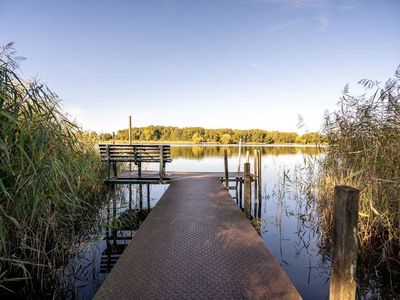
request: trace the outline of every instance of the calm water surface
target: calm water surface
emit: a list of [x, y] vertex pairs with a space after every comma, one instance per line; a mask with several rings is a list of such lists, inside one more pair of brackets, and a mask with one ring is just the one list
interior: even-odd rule
[[[291, 179], [297, 177], [300, 182], [306, 171], [299, 166], [304, 166], [304, 158], [319, 158], [322, 154], [320, 149], [308, 147], [242, 147], [242, 165], [245, 159], [244, 153], [248, 150], [252, 154], [255, 148], [262, 150], [262, 184], [263, 182], [261, 225], [260, 233], [263, 240], [287, 274], [304, 299], [327, 299], [329, 290], [330, 261], [320, 248], [320, 238], [317, 227], [316, 203], [309, 198], [303, 184], [300, 189]], [[139, 187], [135, 185], [123, 185], [116, 188], [107, 205], [100, 213], [97, 226], [90, 235], [90, 239], [78, 245], [75, 256], [71, 256], [71, 262], [60, 275], [60, 289], [64, 291], [66, 299], [91, 299], [127, 245], [137, 229], [130, 220], [135, 224], [144, 219], [145, 215], [137, 216], [138, 208], [149, 209], [153, 208], [169, 185], [156, 185]], [[238, 169], [238, 147], [208, 146], [171, 146], [173, 162], [167, 165], [167, 171], [197, 171], [220, 172], [224, 171], [223, 158], [223, 150], [228, 148], [229, 158], [229, 170], [235, 173]], [[158, 165], [145, 166], [149, 170], [156, 170]], [[250, 155], [250, 163], [254, 162]]]

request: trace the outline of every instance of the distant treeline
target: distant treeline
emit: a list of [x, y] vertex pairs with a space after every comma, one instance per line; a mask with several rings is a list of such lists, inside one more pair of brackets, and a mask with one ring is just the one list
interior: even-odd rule
[[[167, 126], [148, 126], [146, 127], [138, 127], [132, 128], [132, 140], [143, 141], [171, 141], [182, 142], [205, 143], [237, 144], [241, 138], [243, 143], [285, 144], [291, 144], [295, 143], [302, 144], [319, 144], [324, 143], [324, 138], [321, 134], [316, 132], [300, 135], [295, 132], [268, 131], [259, 129], [242, 130], [234, 129], [207, 129], [199, 127], [188, 127], [182, 128]], [[106, 141], [112, 139], [112, 133], [107, 133], [85, 132], [83, 138], [93, 140], [99, 140]], [[118, 130], [116, 137], [117, 140], [128, 140], [128, 129]]]

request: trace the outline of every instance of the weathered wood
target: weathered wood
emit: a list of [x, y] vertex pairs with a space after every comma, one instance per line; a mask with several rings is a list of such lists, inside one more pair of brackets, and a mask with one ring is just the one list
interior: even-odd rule
[[240, 137], [239, 142], [239, 146], [238, 161], [238, 171], [236, 172], [240, 172], [241, 164], [241, 156], [242, 140]]
[[330, 280], [330, 300], [352, 300], [356, 298], [356, 281], [357, 243], [357, 230], [358, 214], [359, 190], [346, 186], [335, 186], [334, 194], [333, 227], [333, 265]]
[[[131, 134], [132, 129], [131, 116], [129, 116], [129, 134], [128, 132], [129, 136], [129, 143], [131, 146], [132, 142], [132, 132]], [[129, 163], [129, 168], [130, 172], [132, 169], [132, 165], [130, 161]]]
[[253, 155], [254, 165], [253, 170], [254, 168], [254, 196], [255, 194], [254, 203], [254, 212], [253, 214], [256, 218], [257, 214], [257, 209], [258, 207], [257, 202], [257, 197], [255, 197], [259, 194], [257, 192], [258, 184], [258, 180], [257, 176], [258, 170], [258, 151], [256, 150], [254, 150]]
[[113, 130], [112, 135], [112, 143], [115, 144], [115, 133]]
[[159, 148], [159, 155], [160, 165], [159, 169], [160, 173], [160, 178], [164, 178], [165, 176], [165, 171], [164, 156], [163, 145], [160, 145]]
[[225, 182], [225, 186], [228, 190], [229, 188], [229, 181], [228, 164], [228, 160], [227, 149], [224, 149], [224, 166]]
[[257, 154], [258, 161], [257, 165], [258, 169], [257, 173], [258, 185], [258, 191], [257, 195], [258, 201], [258, 218], [261, 218], [262, 199], [262, 163], [261, 152], [262, 151], [258, 150], [258, 156]]
[[132, 120], [130, 115], [129, 118], [129, 132], [128, 130], [129, 138], [129, 145], [133, 144], [132, 143]]
[[244, 179], [244, 211], [246, 215], [250, 220], [251, 218], [251, 207], [250, 209], [251, 201], [251, 184], [250, 167], [250, 163], [245, 163], [244, 166], [244, 174], [245, 172]]
[[246, 163], [249, 163], [250, 152], [247, 150], [246, 153]]

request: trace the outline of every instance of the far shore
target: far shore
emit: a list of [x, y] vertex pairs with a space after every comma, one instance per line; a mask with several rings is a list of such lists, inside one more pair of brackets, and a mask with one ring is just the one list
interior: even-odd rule
[[[131, 142], [134, 144], [169, 144], [173, 146], [207, 146], [205, 147], [214, 146], [235, 147], [239, 147], [239, 144], [232, 144], [210, 143], [197, 143], [185, 141], [144, 141], [136, 140]], [[320, 147], [327, 147], [327, 144], [275, 144], [253, 143], [242, 143], [241, 146], [252, 147], [313, 147], [311, 148]], [[126, 140], [115, 140], [115, 144], [127, 144], [130, 142]], [[106, 141], [100, 141], [96, 142], [99, 144], [103, 143], [104, 144], [112, 144], [113, 142], [111, 139]]]

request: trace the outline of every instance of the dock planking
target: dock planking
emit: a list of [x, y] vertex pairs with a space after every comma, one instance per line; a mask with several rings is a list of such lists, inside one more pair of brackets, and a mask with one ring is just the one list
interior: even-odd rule
[[141, 226], [97, 293], [94, 299], [267, 299], [301, 299], [300, 295], [243, 213], [239, 208], [219, 179], [224, 174], [214, 173], [175, 173], [170, 186]]

